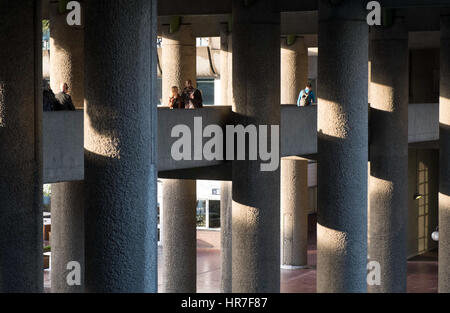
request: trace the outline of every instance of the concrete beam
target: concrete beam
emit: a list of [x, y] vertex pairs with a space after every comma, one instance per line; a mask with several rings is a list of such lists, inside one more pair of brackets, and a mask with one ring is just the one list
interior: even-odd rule
[[[318, 18], [317, 11], [297, 11], [295, 12], [287, 12], [281, 13], [281, 34], [284, 35], [294, 34], [299, 35], [308, 35], [317, 34]], [[230, 20], [230, 14], [218, 14], [216, 15], [182, 15], [182, 24], [190, 25], [196, 37], [215, 37], [220, 35], [222, 25], [227, 24]], [[162, 30], [170, 24], [170, 16], [158, 16], [158, 35], [162, 36]]]
[[439, 103], [428, 103], [426, 104], [409, 104], [408, 109], [408, 141], [410, 144], [423, 142], [434, 141], [439, 139]]
[[443, 8], [428, 6], [430, 7], [415, 7], [396, 9], [395, 11], [395, 15], [404, 17], [407, 30], [411, 32], [424, 31], [440, 31], [440, 14], [450, 14], [450, 2], [447, 8]]
[[[223, 14], [231, 14], [232, 10], [231, 0], [212, 1], [208, 0], [191, 0], [187, 6], [184, 0], [168, 0], [158, 2], [158, 16], [183, 15], [200, 15]], [[317, 0], [291, 1], [293, 0], [282, 0], [280, 1], [281, 12], [292, 11], [310, 11], [317, 10]]]
[[[442, 14], [450, 14], [450, 3], [448, 8], [442, 7], [415, 7], [395, 8], [395, 16], [404, 17], [407, 29], [411, 32], [420, 32], [429, 31], [440, 32], [439, 16]], [[288, 35], [293, 34], [301, 36], [314, 36], [315, 40], [311, 42], [306, 38], [306, 43], [308, 47], [317, 47], [318, 15], [318, 11], [295, 11], [291, 12], [285, 12], [281, 13], [281, 35]], [[182, 23], [191, 25], [194, 35], [198, 37], [214, 37], [220, 35], [221, 25], [229, 23], [229, 14], [218, 14], [216, 15], [188, 15], [182, 16]], [[170, 23], [170, 16], [158, 16], [158, 34], [161, 35], [161, 29]], [[425, 44], [429, 41], [424, 37]]]
[[419, 31], [417, 32], [409, 32], [409, 38], [408, 42], [410, 51], [411, 50], [426, 49], [439, 49], [440, 45], [440, 31]]
[[195, 179], [202, 180], [211, 180], [232, 181], [232, 162], [225, 162], [218, 165], [202, 167], [174, 170], [162, 171], [158, 172], [158, 178], [167, 179], [182, 179], [191, 180]]
[[[449, 3], [448, 0], [379, 0], [380, 3], [382, 7], [398, 8], [415, 7], [449, 7]], [[367, 0], [365, 1], [368, 2]]]
[[73, 112], [64, 111], [54, 112], [44, 112], [43, 117], [43, 156], [44, 178], [44, 183], [53, 183], [84, 180], [84, 149], [83, 151], [84, 138], [83, 129], [84, 125], [83, 118], [84, 112], [81, 110]]
[[[182, 23], [191, 25], [194, 35], [198, 37], [214, 37], [220, 35], [221, 24], [228, 23], [231, 12], [231, 0], [219, 1], [195, 0], [188, 6], [184, 5], [184, 0], [174, 0], [170, 1], [159, 1], [158, 30], [160, 36], [163, 25], [170, 25], [170, 16], [177, 15], [182, 16]], [[442, 14], [449, 14], [450, 10], [450, 5], [447, 0], [433, 0], [433, 1], [421, 0], [405, 1], [395, 0], [380, 1], [383, 7], [387, 7], [396, 8], [396, 14], [406, 18], [406, 24], [409, 31], [439, 31], [440, 27], [439, 22], [439, 16]], [[318, 18], [317, 16], [317, 0], [301, 1], [286, 1], [282, 1], [281, 26], [281, 35], [293, 34], [300, 35], [317, 35]], [[49, 0], [44, 0], [42, 10], [44, 18], [49, 18]], [[317, 46], [317, 38], [314, 45], [310, 45], [308, 39], [306, 43], [309, 47], [313, 46]], [[178, 6], [178, 2], [183, 3]]]
[[[192, 129], [195, 116], [203, 118], [203, 125], [216, 124], [223, 126], [231, 123], [232, 114], [230, 106], [205, 107], [201, 110], [170, 110], [164, 107], [158, 108], [158, 117], [159, 123], [158, 142], [159, 178], [210, 179], [231, 180], [231, 163], [225, 163], [221, 161], [174, 161], [171, 156], [171, 146], [177, 139], [170, 136], [172, 128], [176, 125], [181, 124], [187, 125]], [[44, 170], [44, 183], [84, 180], [83, 141], [83, 111], [73, 112], [43, 112]], [[281, 110], [281, 124], [280, 128], [281, 144], [280, 156], [300, 156], [310, 158], [317, 154], [317, 106], [299, 108], [293, 105], [282, 105]], [[426, 103], [424, 104], [409, 104], [409, 141], [410, 145], [428, 142], [434, 142], [439, 139], [439, 103]]]
[[[231, 5], [231, 0], [212, 1], [208, 0], [191, 0], [187, 6], [184, 0], [166, 0], [158, 2], [158, 16], [185, 15], [206, 15], [227, 14], [231, 14], [232, 10]], [[395, 8], [426, 7], [449, 7], [448, 0], [379, 0], [382, 7]], [[280, 0], [281, 13], [282, 12], [318, 11], [317, 0], [294, 1], [290, 0]], [[365, 7], [365, 4], [370, 0], [365, 0], [361, 5]]]
[[194, 160], [193, 153], [194, 155], [194, 134], [191, 132], [192, 138], [191, 142], [192, 160], [190, 161], [183, 160], [179, 161], [175, 161], [171, 154], [171, 147], [179, 138], [172, 138], [171, 135], [172, 129], [177, 125], [187, 125], [193, 133], [194, 127], [194, 119], [201, 120], [203, 127], [214, 124], [224, 127], [227, 123], [230, 124], [231, 112], [231, 106], [214, 106], [214, 108], [206, 108], [198, 110], [171, 110], [167, 107], [158, 109], [158, 118], [160, 121], [158, 124], [158, 167], [159, 171], [163, 171], [217, 165], [223, 163], [220, 161]]

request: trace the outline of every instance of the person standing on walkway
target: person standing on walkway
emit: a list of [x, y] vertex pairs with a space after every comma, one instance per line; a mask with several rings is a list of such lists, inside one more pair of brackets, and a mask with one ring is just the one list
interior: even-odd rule
[[170, 109], [184, 109], [185, 107], [183, 100], [180, 94], [179, 95], [179, 90], [177, 86], [173, 86], [171, 89], [171, 95], [169, 98], [169, 105]]
[[306, 85], [305, 89], [301, 90], [297, 103], [297, 106], [309, 106], [316, 102], [316, 98], [314, 93], [312, 89], [312, 85], [309, 81]]
[[203, 106], [203, 102], [202, 95], [200, 90], [192, 86], [192, 81], [188, 79], [185, 83], [185, 88], [183, 89], [182, 96], [185, 106], [186, 109], [193, 109], [202, 108]]
[[57, 111], [75, 111], [75, 108], [73, 104], [71, 96], [68, 93], [69, 88], [67, 84], [68, 83], [62, 83], [60, 87], [60, 91], [56, 96], [56, 98], [59, 103], [58, 107], [54, 109]]
[[59, 102], [56, 100], [55, 95], [51, 89], [47, 80], [43, 79], [43, 110], [46, 111], [52, 111], [56, 109], [59, 105]]

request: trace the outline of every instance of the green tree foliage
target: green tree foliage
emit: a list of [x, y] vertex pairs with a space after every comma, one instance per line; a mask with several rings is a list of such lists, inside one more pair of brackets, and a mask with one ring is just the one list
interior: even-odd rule
[[42, 32], [45, 33], [49, 32], [50, 28], [50, 24], [49, 20], [45, 19], [43, 20], [42, 21]]

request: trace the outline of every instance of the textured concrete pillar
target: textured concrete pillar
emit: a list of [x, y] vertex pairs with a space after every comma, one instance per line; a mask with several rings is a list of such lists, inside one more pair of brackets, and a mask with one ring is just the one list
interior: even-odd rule
[[308, 231], [307, 227], [308, 221], [307, 213], [308, 203], [308, 183], [307, 179], [308, 169], [308, 160], [295, 157], [290, 157], [281, 159], [281, 199], [280, 203], [281, 211], [281, 267], [285, 269], [293, 269], [303, 267], [307, 265], [307, 239]]
[[303, 37], [297, 37], [292, 45], [288, 45], [286, 37], [281, 39], [281, 104], [296, 104], [297, 102], [300, 91], [305, 88], [308, 78], [308, 50]]
[[226, 293], [231, 293], [232, 291], [232, 220], [232, 183], [227, 181], [223, 181], [221, 185], [220, 209], [221, 211], [221, 292]]
[[228, 80], [228, 95], [229, 105], [234, 106], [233, 87], [233, 38], [232, 33], [229, 33], [228, 38], [228, 71], [229, 75]]
[[27, 0], [21, 1], [0, 0], [1, 29], [0, 34], [0, 103], [0, 292], [41, 292], [43, 288], [42, 211], [42, 144], [41, 137], [42, 105], [42, 31], [40, 1]]
[[317, 292], [365, 292], [367, 288], [366, 280], [367, 252], [367, 210], [368, 162], [368, 26], [366, 20], [367, 12], [359, 0], [351, 0], [334, 4], [327, 0], [319, 0], [319, 35], [318, 78], [319, 93], [318, 112], [318, 198], [317, 261]]
[[[84, 286], [84, 195], [82, 182], [66, 182], [52, 185], [52, 255], [51, 288], [52, 292], [59, 293], [83, 292]], [[67, 83], [69, 87], [69, 93], [76, 108], [84, 108], [84, 23], [80, 26], [69, 26], [66, 21], [67, 13], [59, 13], [59, 2], [51, 2], [49, 8], [51, 33], [50, 42], [50, 57], [51, 71], [50, 75], [51, 87], [55, 93], [60, 92], [60, 83]], [[67, 284], [67, 275], [71, 271], [67, 269], [68, 262], [77, 261], [81, 267], [81, 286], [75, 285], [71, 286]], [[82, 9], [85, 5], [81, 0]]]
[[156, 80], [157, 67], [156, 48], [156, 1], [142, 0], [98, 0], [86, 2], [85, 50], [85, 84], [90, 87], [85, 90], [85, 187], [86, 193], [85, 208], [85, 291], [90, 292], [157, 292], [157, 184], [156, 125], [157, 121]]
[[[84, 104], [84, 25], [78, 26], [69, 26], [66, 21], [67, 13], [59, 13], [59, 1], [49, 3], [50, 23], [50, 77], [51, 87], [55, 94], [60, 92], [60, 84], [66, 82], [69, 87], [69, 93], [76, 108], [83, 108]], [[82, 9], [84, 7], [84, 2], [80, 1]]]
[[229, 63], [231, 60], [229, 48], [229, 42], [230, 36], [228, 30], [228, 24], [222, 26], [220, 37], [221, 42], [220, 61], [220, 73], [221, 95], [221, 100], [220, 105], [231, 105], [230, 94], [229, 89], [230, 85], [229, 81], [231, 78], [232, 72], [229, 71], [230, 68]]
[[381, 267], [381, 285], [368, 286], [369, 292], [406, 292], [407, 248], [408, 186], [408, 100], [409, 65], [408, 34], [402, 19], [396, 19], [392, 27], [383, 26], [371, 28], [370, 37], [370, 56], [371, 72], [369, 92], [369, 101], [371, 106], [370, 121], [371, 134], [370, 147], [369, 205], [368, 224], [368, 251], [369, 261], [377, 261]]
[[163, 182], [163, 240], [162, 244], [163, 248], [163, 289], [165, 293], [196, 293], [196, 288], [196, 205], [197, 201], [196, 192], [196, 180], [177, 180], [165, 179]]
[[196, 71], [196, 37], [193, 35], [191, 26], [187, 25], [182, 25], [179, 30], [171, 34], [168, 27], [164, 27], [162, 31], [162, 76], [163, 102], [166, 106], [167, 104], [170, 94], [171, 86], [179, 86], [180, 93], [183, 90], [186, 80], [191, 80], [194, 86], [196, 86], [196, 80], [197, 76]]
[[450, 16], [445, 16], [441, 18], [441, 50], [440, 73], [440, 167], [439, 176], [440, 180], [439, 193], [439, 293], [450, 293]]
[[[84, 200], [84, 181], [75, 182], [52, 184], [52, 211], [51, 209], [52, 217], [51, 248], [52, 252], [51, 263], [51, 291], [54, 293], [79, 293], [84, 291]], [[68, 275], [72, 280], [77, 278], [70, 273], [75, 269], [70, 262], [77, 262], [80, 266], [80, 285], [75, 284], [71, 286], [67, 282]]]
[[[232, 253], [232, 291], [236, 293], [245, 292], [254, 293], [279, 292], [280, 284], [280, 171], [262, 172], [260, 166], [263, 162], [259, 159], [255, 161], [234, 161], [233, 168], [232, 240], [233, 244]], [[280, 11], [278, 1], [260, 0], [246, 5], [243, 1], [233, 0], [233, 110], [236, 114], [238, 123], [245, 125], [280, 125], [280, 97], [279, 88], [272, 88], [280, 85]], [[272, 87], [268, 93], [268, 86]], [[272, 145], [268, 139], [268, 146]]]

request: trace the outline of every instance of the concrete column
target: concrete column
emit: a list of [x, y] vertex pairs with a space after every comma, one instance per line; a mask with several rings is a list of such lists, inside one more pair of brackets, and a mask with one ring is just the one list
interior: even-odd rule
[[157, 115], [155, 86], [157, 69], [156, 46], [157, 15], [156, 10], [156, 1], [142, 0], [99, 0], [86, 2], [85, 50], [85, 84], [90, 87], [85, 90], [86, 105], [85, 110], [85, 217], [85, 291], [90, 292], [157, 292], [157, 176], [156, 131]]
[[171, 34], [168, 27], [164, 27], [162, 31], [162, 63], [161, 61], [162, 71], [163, 102], [166, 106], [167, 104], [170, 92], [172, 86], [178, 86], [181, 92], [184, 87], [186, 80], [191, 80], [195, 87], [197, 75], [196, 70], [196, 37], [193, 35], [191, 26], [187, 25], [181, 25], [179, 30]]
[[368, 175], [368, 26], [366, 20], [367, 12], [359, 0], [351, 0], [334, 4], [327, 0], [319, 0], [319, 33], [318, 84], [320, 88], [320, 96], [318, 105], [318, 206], [317, 253], [317, 292], [365, 292], [367, 288], [366, 280], [367, 252], [367, 197]]
[[223, 181], [221, 185], [221, 195], [220, 199], [221, 211], [221, 289], [222, 293], [231, 293], [232, 291], [232, 220], [232, 183], [227, 181]]
[[[84, 181], [75, 182], [52, 184], [52, 221], [51, 244], [52, 255], [51, 260], [51, 289], [53, 293], [79, 293], [84, 291], [84, 190]], [[74, 269], [72, 265], [67, 269], [69, 262], [77, 262], [80, 266], [80, 285], [76, 284], [72, 286], [67, 283], [67, 277]], [[77, 277], [70, 275], [71, 279], [76, 280]]]
[[[280, 171], [261, 171], [261, 164], [266, 163], [259, 159], [255, 161], [234, 161], [232, 173], [233, 178], [232, 233], [232, 291], [236, 293], [246, 292], [251, 293], [280, 292]], [[280, 97], [279, 88], [273, 88], [267, 93], [267, 86], [280, 86], [280, 11], [278, 1], [262, 0], [248, 4], [238, 0], [233, 0], [233, 110], [236, 114], [238, 124], [245, 125], [280, 125]], [[272, 145], [268, 139], [268, 146]]]
[[281, 267], [285, 269], [293, 269], [305, 267], [307, 264], [307, 251], [308, 219], [307, 215], [308, 201], [308, 183], [307, 179], [308, 169], [308, 160], [295, 157], [281, 159], [281, 255]]
[[231, 105], [230, 98], [229, 99], [230, 94], [229, 89], [230, 85], [229, 81], [231, 78], [232, 72], [228, 71], [230, 67], [228, 63], [232, 61], [229, 55], [229, 40], [230, 36], [228, 30], [228, 24], [222, 26], [220, 37], [221, 48], [220, 55], [220, 73], [221, 95], [221, 101], [220, 105]]
[[[52, 255], [51, 288], [54, 293], [84, 292], [84, 195], [83, 182], [67, 182], [52, 185]], [[53, 2], [49, 4], [50, 24], [51, 30], [50, 45], [51, 49], [50, 54], [51, 73], [50, 79], [52, 88], [55, 93], [59, 92], [61, 83], [67, 83], [72, 100], [76, 108], [83, 108], [84, 102], [84, 23], [80, 26], [69, 26], [66, 21], [67, 13], [59, 13], [59, 2]], [[81, 285], [75, 285], [71, 286], [67, 284], [67, 275], [71, 272], [67, 268], [68, 262], [77, 261], [81, 267]], [[85, 4], [81, 2], [83, 10]]]
[[300, 91], [305, 87], [308, 79], [308, 50], [303, 37], [297, 37], [292, 45], [288, 45], [286, 37], [281, 39], [281, 104], [296, 104], [297, 102]]
[[40, 1], [27, 0], [21, 1], [10, 1], [2, 0], [0, 14], [1, 23], [0, 40], [0, 79], [0, 292], [43, 292], [42, 199], [42, 143], [41, 138], [42, 108], [42, 31]]
[[177, 180], [165, 179], [163, 182], [163, 240], [162, 244], [163, 248], [163, 292], [168, 293], [195, 293], [196, 291], [196, 217], [196, 206], [197, 202], [196, 191], [196, 180]]
[[229, 105], [234, 106], [233, 87], [233, 50], [232, 45], [233, 37], [231, 31], [228, 36], [228, 76], [229, 74], [228, 81], [228, 94], [227, 96], [229, 101]]
[[377, 261], [381, 267], [381, 285], [368, 286], [369, 292], [406, 292], [407, 251], [408, 181], [408, 98], [409, 66], [408, 33], [402, 19], [397, 19], [391, 27], [384, 26], [371, 28], [370, 37], [370, 56], [371, 72], [369, 92], [369, 100], [371, 105], [370, 120], [371, 133], [370, 148], [369, 206], [368, 225], [368, 251], [369, 261]]
[[[76, 108], [83, 108], [84, 104], [84, 23], [80, 26], [69, 26], [66, 21], [67, 13], [59, 13], [59, 1], [49, 3], [50, 25], [50, 75], [51, 87], [55, 94], [60, 92], [60, 84], [66, 82], [69, 87], [69, 93]], [[84, 7], [84, 2], [80, 1], [82, 9]]]
[[441, 19], [441, 50], [440, 73], [440, 168], [439, 177], [440, 181], [439, 192], [439, 293], [450, 293], [450, 16], [443, 16]]

